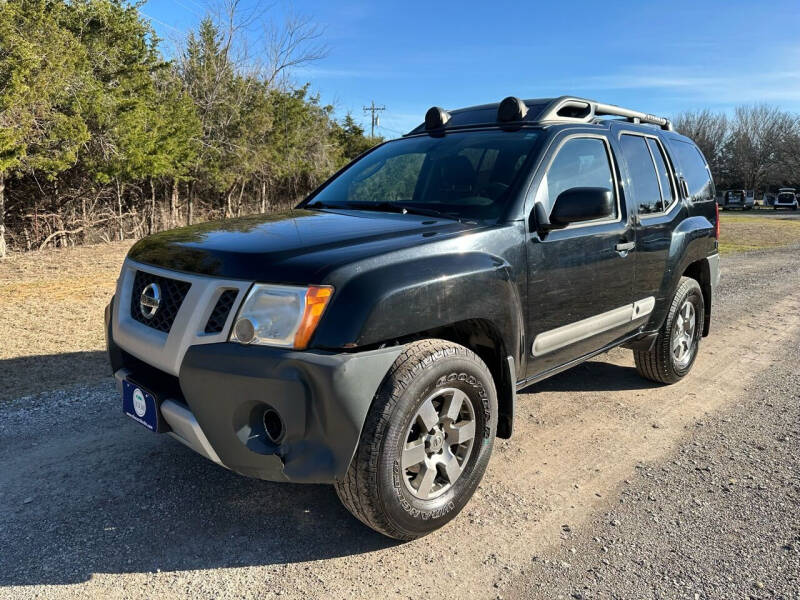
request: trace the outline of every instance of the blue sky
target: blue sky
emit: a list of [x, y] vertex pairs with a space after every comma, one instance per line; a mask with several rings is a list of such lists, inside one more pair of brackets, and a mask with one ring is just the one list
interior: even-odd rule
[[[275, 2], [266, 14], [281, 22], [288, 12], [308, 16], [323, 29], [328, 51], [327, 57], [294, 73], [296, 83], [308, 81], [324, 102], [333, 104], [339, 117], [350, 111], [362, 124], [370, 123], [361, 108], [372, 100], [386, 106], [378, 133], [393, 138], [420, 123], [428, 106], [437, 105], [447, 108], [497, 101], [508, 95], [530, 98], [574, 94], [666, 116], [692, 109], [730, 110], [735, 104], [765, 102], [800, 113], [800, 1], [693, 1], [653, 2], [626, 0], [605, 3], [577, 1], [535, 2], [362, 2], [297, 0], [291, 3]], [[174, 38], [194, 27], [209, 6], [204, 0], [148, 0], [141, 9], [164, 39]], [[242, 0], [246, 6], [264, 6], [256, 0]]]

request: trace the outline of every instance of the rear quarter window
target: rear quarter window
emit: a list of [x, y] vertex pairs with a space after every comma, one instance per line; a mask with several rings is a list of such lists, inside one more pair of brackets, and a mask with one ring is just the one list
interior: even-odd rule
[[714, 184], [705, 160], [699, 150], [693, 143], [680, 140], [669, 139], [669, 147], [682, 177], [686, 180], [690, 198], [694, 201], [714, 200], [715, 196]]

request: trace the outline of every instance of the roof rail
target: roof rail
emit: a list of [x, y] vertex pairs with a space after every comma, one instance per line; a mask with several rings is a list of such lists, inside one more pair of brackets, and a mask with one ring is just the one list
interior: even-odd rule
[[546, 106], [537, 119], [540, 122], [550, 121], [571, 122], [592, 122], [595, 117], [602, 116], [616, 116], [625, 118], [633, 123], [646, 123], [656, 125], [665, 130], [672, 131], [673, 129], [671, 122], [665, 118], [609, 104], [601, 103], [586, 99], [567, 96], [563, 96], [553, 100]]

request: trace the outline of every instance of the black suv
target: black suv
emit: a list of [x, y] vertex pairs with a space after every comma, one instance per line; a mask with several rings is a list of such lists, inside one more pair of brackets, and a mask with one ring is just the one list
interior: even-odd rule
[[511, 437], [518, 390], [619, 345], [633, 349], [637, 371], [650, 380], [669, 384], [686, 376], [709, 329], [713, 294], [719, 278], [717, 205], [709, 168], [694, 142], [672, 131], [667, 119], [573, 97], [524, 101], [511, 97], [498, 103], [450, 111], [432, 107], [421, 125], [402, 138], [379, 145], [349, 164], [290, 212], [199, 225], [153, 235], [131, 248], [106, 315], [108, 350], [126, 414], [155, 432], [166, 432], [213, 461], [236, 472], [265, 480], [333, 484], [346, 507], [367, 525], [398, 540], [419, 537], [445, 524], [465, 506], [485, 472], [495, 437]]

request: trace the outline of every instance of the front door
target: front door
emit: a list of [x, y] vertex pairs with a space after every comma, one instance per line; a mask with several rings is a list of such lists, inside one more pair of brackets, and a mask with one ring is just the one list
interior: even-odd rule
[[614, 213], [596, 221], [577, 223], [539, 236], [532, 220], [527, 245], [529, 298], [527, 335], [528, 377], [540, 375], [595, 351], [621, 338], [634, 329], [633, 311], [646, 311], [647, 306], [634, 306], [635, 233], [630, 224], [628, 210], [620, 197], [619, 174], [609, 140], [605, 136], [592, 133], [564, 134], [551, 145], [550, 154], [543, 163], [546, 167], [534, 184], [534, 203], [541, 203], [548, 215], [558, 195], [568, 189], [580, 187], [603, 187], [612, 191], [615, 201]]

